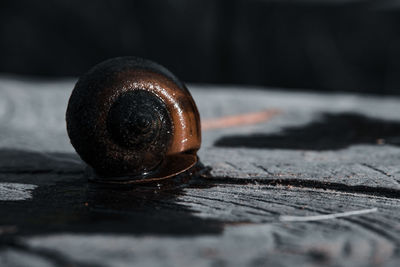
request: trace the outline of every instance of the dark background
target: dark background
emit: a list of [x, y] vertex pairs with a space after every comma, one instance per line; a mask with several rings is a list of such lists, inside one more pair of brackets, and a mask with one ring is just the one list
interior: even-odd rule
[[147, 1], [101, 0], [46, 0], [36, 1], [0, 0], [0, 72], [36, 76], [54, 77], [79, 75], [95, 64], [110, 57], [132, 55], [148, 58], [164, 65], [186, 82], [242, 84], [312, 89], [326, 91], [353, 91], [378, 94], [400, 94], [400, 1], [300, 0], [190, 0]]

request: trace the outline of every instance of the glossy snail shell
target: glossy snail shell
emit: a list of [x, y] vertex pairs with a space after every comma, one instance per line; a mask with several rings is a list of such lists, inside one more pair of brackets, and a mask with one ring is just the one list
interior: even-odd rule
[[115, 182], [140, 182], [164, 179], [172, 177], [189, 169], [197, 162], [196, 152], [200, 148], [201, 138], [200, 117], [194, 101], [184, 84], [165, 68], [151, 61], [134, 57], [122, 57], [108, 60], [96, 65], [78, 80], [70, 97], [66, 114], [67, 130], [72, 145], [83, 160], [93, 168], [96, 180]]

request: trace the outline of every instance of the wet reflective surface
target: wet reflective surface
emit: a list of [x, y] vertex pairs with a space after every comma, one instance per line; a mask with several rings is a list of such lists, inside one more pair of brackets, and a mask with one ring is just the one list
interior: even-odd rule
[[[199, 164], [189, 172], [175, 178], [153, 183], [138, 185], [119, 185], [101, 184], [88, 181], [83, 172], [79, 174], [29, 174], [4, 177], [2, 181], [32, 184], [38, 184], [37, 188], [31, 192], [32, 198], [21, 201], [1, 201], [0, 218], [0, 225], [13, 227], [9, 234], [30, 235], [64, 232], [81, 233], [119, 233], [141, 235], [151, 234], [164, 235], [183, 235], [214, 234], [222, 232], [222, 224], [216, 220], [202, 219], [194, 216], [188, 208], [178, 203], [177, 198], [182, 195], [185, 188], [206, 188], [212, 186], [201, 177], [208, 170]], [[24, 156], [23, 152], [19, 152], [20, 156]], [[32, 154], [29, 159], [33, 159]]]

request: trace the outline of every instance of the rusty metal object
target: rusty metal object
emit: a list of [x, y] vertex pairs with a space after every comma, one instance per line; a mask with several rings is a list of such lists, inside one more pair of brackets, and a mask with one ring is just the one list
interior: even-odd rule
[[193, 99], [184, 84], [165, 68], [151, 61], [133, 57], [123, 57], [108, 60], [97, 65], [79, 79], [71, 95], [66, 113], [67, 129], [72, 145], [83, 160], [92, 167], [95, 179], [101, 181], [135, 183], [159, 180], [175, 176], [191, 168], [198, 161], [196, 153], [201, 143], [201, 130], [199, 113]]

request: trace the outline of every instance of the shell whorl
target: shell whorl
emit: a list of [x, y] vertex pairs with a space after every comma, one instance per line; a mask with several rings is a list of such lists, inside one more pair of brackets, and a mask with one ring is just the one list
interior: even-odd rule
[[[187, 169], [194, 164], [197, 159], [196, 152], [199, 148], [201, 143], [200, 120], [196, 106], [190, 94], [184, 85], [176, 77], [163, 67], [153, 62], [132, 57], [125, 57], [108, 60], [97, 65], [79, 79], [70, 97], [66, 115], [68, 133], [72, 144], [83, 160], [89, 164], [102, 179], [141, 180], [147, 178], [155, 179], [164, 178]], [[177, 162], [182, 162], [181, 167]], [[181, 158], [187, 158], [186, 162]]]

